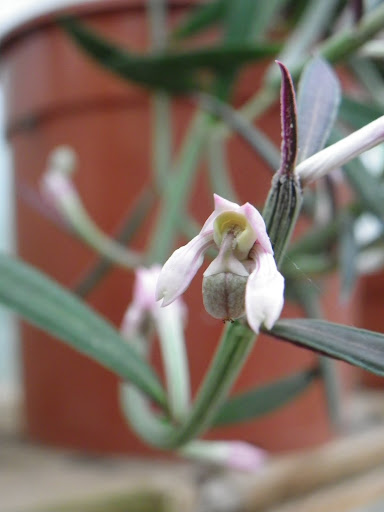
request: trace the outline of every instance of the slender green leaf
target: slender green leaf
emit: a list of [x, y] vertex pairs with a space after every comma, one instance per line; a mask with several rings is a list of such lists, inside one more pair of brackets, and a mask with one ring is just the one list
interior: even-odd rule
[[258, 3], [255, 17], [254, 17], [252, 29], [252, 36], [257, 40], [261, 41], [266, 35], [271, 28], [273, 29], [276, 24], [276, 20], [288, 2], [288, 0], [259, 0]]
[[[339, 0], [324, 0], [320, 2], [317, 0], [306, 0], [304, 9], [300, 10], [300, 17], [294, 28], [290, 33], [278, 58], [279, 61], [283, 62], [294, 76], [293, 70], [302, 62], [307, 59], [309, 53], [313, 47], [319, 40], [328, 28], [334, 15]], [[267, 82], [272, 84], [277, 81], [278, 77], [273, 65], [269, 71], [267, 77]]]
[[5, 255], [0, 255], [0, 302], [13, 309], [30, 322], [62, 340], [80, 352], [88, 356], [126, 380], [130, 381], [159, 404], [164, 407], [166, 403], [164, 392], [157, 378], [151, 369], [138, 353], [123, 340], [113, 326], [78, 299], [55, 282], [34, 268], [20, 261]]
[[102, 37], [97, 33], [73, 19], [67, 18], [61, 21], [61, 25], [73, 39], [78, 46], [103, 67], [123, 78], [147, 87], [161, 89], [178, 94], [202, 88], [202, 83], [198, 78], [195, 72], [204, 69], [219, 74], [229, 72], [240, 65], [276, 54], [277, 49], [276, 45], [268, 44], [263, 45], [247, 44], [242, 44], [200, 48], [196, 50], [161, 54], [138, 55], [121, 48]]
[[318, 374], [317, 370], [309, 370], [297, 373], [259, 387], [242, 394], [236, 395], [225, 402], [218, 412], [213, 425], [216, 426], [240, 422], [244, 422], [269, 413], [279, 408], [293, 400], [300, 394], [306, 390]]
[[343, 166], [343, 170], [348, 182], [366, 210], [376, 215], [381, 222], [384, 223], [384, 186], [378, 178], [367, 171], [366, 169], [359, 159], [355, 159]]
[[319, 320], [309, 319], [285, 319], [278, 322], [271, 331], [265, 331], [270, 335], [322, 353], [335, 358], [343, 360], [377, 374], [384, 376], [384, 334]]
[[347, 96], [343, 96], [339, 111], [339, 115], [340, 119], [348, 124], [354, 129], [358, 129], [368, 124], [384, 114], [384, 109], [372, 104], [363, 102]]
[[[367, 171], [367, 170], [359, 158], [356, 158], [343, 165], [343, 170], [349, 184], [355, 193], [358, 199], [366, 210], [377, 216], [380, 221], [384, 223], [384, 186], [377, 177]], [[331, 143], [335, 142], [343, 137], [343, 133], [339, 130], [334, 129], [331, 138]]]
[[[258, 7], [258, 0], [236, 0], [236, 2], [227, 2], [225, 6], [225, 13], [223, 21], [223, 26], [224, 34], [222, 40], [223, 47], [235, 44], [243, 44], [250, 42], [251, 38], [256, 8]], [[221, 74], [215, 87], [215, 95], [223, 101], [227, 100], [231, 92], [240, 66], [238, 64], [226, 72]]]
[[302, 161], [317, 152], [323, 149], [335, 120], [340, 101], [340, 87], [338, 79], [332, 69], [323, 58], [318, 57], [311, 60], [304, 70], [300, 80], [297, 104], [298, 112], [299, 150], [298, 157], [298, 161]]
[[293, 259], [285, 258], [281, 267], [281, 270], [285, 278], [298, 279], [302, 279], [306, 280], [311, 276], [324, 274], [328, 273], [336, 268], [336, 260], [329, 254], [324, 252], [320, 252], [316, 254], [305, 253], [297, 254]]
[[229, 0], [215, 0], [191, 10], [193, 11], [185, 18], [182, 21], [173, 33], [173, 38], [178, 39], [186, 38], [195, 35], [204, 30], [209, 28], [213, 25], [218, 23], [223, 19], [227, 4]]

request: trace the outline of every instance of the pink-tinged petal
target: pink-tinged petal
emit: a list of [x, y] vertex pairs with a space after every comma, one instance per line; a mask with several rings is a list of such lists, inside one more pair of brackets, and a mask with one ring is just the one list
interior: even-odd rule
[[150, 317], [157, 323], [160, 317], [165, 315], [170, 318], [180, 317], [184, 322], [187, 313], [185, 305], [181, 299], [177, 300], [168, 308], [166, 314], [160, 307], [160, 305], [156, 299], [156, 288], [159, 276], [162, 268], [161, 265], [156, 264], [149, 267], [138, 267], [135, 272], [135, 280], [133, 288], [133, 295], [131, 304], [128, 307], [124, 315], [121, 326], [121, 333], [128, 339], [139, 333], [146, 320]]
[[226, 465], [232, 468], [250, 472], [253, 472], [257, 471], [263, 467], [267, 459], [267, 452], [255, 446], [245, 442], [239, 441], [232, 441], [228, 443], [229, 453]]
[[40, 190], [42, 195], [47, 202], [48, 203], [59, 211], [61, 210], [61, 205], [65, 205], [79, 201], [79, 196], [71, 180], [68, 176], [57, 171], [47, 171], [42, 177], [40, 183]]
[[155, 315], [159, 306], [155, 298], [156, 286], [161, 269], [161, 265], [154, 265], [148, 268], [144, 267], [138, 267], [135, 272], [135, 280], [133, 288], [132, 301], [128, 307], [122, 321], [121, 332], [127, 339], [133, 336], [138, 332], [149, 314]]
[[238, 441], [228, 441], [194, 440], [183, 446], [179, 451], [183, 456], [193, 459], [222, 465], [232, 469], [253, 472], [260, 470], [264, 465], [268, 458], [267, 452], [249, 443]]
[[242, 213], [243, 212], [252, 228], [256, 236], [257, 241], [264, 250], [265, 251], [273, 255], [273, 250], [268, 234], [267, 234], [265, 222], [262, 216], [256, 208], [249, 203], [245, 203], [241, 208]]
[[332, 145], [313, 155], [302, 162], [296, 168], [296, 172], [304, 185], [308, 184], [345, 164], [362, 153], [384, 141], [384, 115], [371, 123], [356, 131], [350, 135]]
[[208, 231], [204, 234], [200, 233], [187, 244], [181, 247], [174, 252], [164, 265], [159, 277], [156, 290], [156, 300], [163, 300], [161, 305], [166, 306], [172, 302], [185, 291], [203, 262], [205, 252], [210, 246], [214, 245], [213, 238], [213, 231]]
[[281, 313], [284, 303], [284, 278], [277, 269], [275, 261], [273, 257], [270, 253], [265, 252], [260, 248], [255, 256], [256, 260], [256, 267], [250, 276], [247, 283], [245, 297], [246, 316], [249, 324], [253, 331], [258, 333], [261, 325], [265, 325], [266, 329], [271, 329], [279, 317]]
[[155, 308], [158, 305], [155, 297], [158, 279], [162, 268], [158, 263], [148, 268], [146, 267], [138, 267], [135, 272], [136, 277], [133, 290], [133, 302], [137, 303], [141, 307], [149, 309]]
[[240, 207], [237, 203], [232, 202], [224, 198], [223, 198], [217, 194], [214, 194], [214, 199], [215, 211], [217, 215], [225, 211], [238, 211]]

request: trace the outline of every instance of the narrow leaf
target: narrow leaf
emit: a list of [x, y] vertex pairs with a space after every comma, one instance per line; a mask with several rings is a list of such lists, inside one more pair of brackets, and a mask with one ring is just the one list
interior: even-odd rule
[[166, 401], [163, 390], [156, 376], [147, 364], [120, 336], [113, 326], [93, 311], [89, 307], [48, 277], [32, 267], [8, 256], [0, 255], [0, 302], [16, 311], [30, 322], [62, 340], [80, 352], [88, 356], [126, 380], [130, 381], [160, 405], [165, 406]]
[[[255, 11], [258, 5], [258, 0], [236, 0], [236, 2], [230, 1], [225, 4], [225, 13], [223, 21], [223, 36], [221, 41], [223, 46], [246, 43], [250, 41], [253, 27], [253, 22], [255, 15]], [[228, 100], [240, 66], [236, 66], [227, 72], [221, 74], [214, 88], [214, 95], [223, 101]]]
[[299, 345], [335, 358], [340, 359], [365, 369], [379, 375], [384, 375], [384, 334], [371, 331], [328, 322], [320, 320], [308, 319], [285, 319], [278, 322], [271, 331], [265, 331], [270, 335]]
[[266, 45], [242, 44], [200, 48], [195, 50], [162, 54], [152, 54], [143, 56], [131, 53], [106, 40], [90, 29], [73, 19], [66, 18], [61, 24], [78, 46], [103, 67], [123, 78], [147, 87], [161, 89], [177, 94], [184, 93], [201, 88], [202, 84], [197, 77], [196, 72], [203, 69], [218, 73], [227, 73], [240, 65], [275, 54], [277, 50], [276, 45], [264, 44]]
[[216, 0], [198, 7], [191, 12], [179, 25], [174, 32], [172, 36], [175, 39], [180, 39], [189, 37], [195, 35], [204, 30], [221, 21], [224, 16], [226, 5], [229, 0]]
[[372, 122], [384, 114], [384, 109], [380, 106], [362, 102], [348, 96], [343, 96], [339, 111], [339, 116], [342, 121], [348, 124], [354, 129], [358, 129]]
[[324, 59], [318, 57], [311, 60], [305, 68], [300, 80], [298, 96], [298, 118], [299, 146], [298, 161], [302, 161], [323, 148], [329, 136], [334, 123], [340, 102], [341, 96], [339, 81], [332, 69]]
[[306, 390], [318, 374], [317, 370], [308, 370], [302, 372], [296, 373], [259, 387], [250, 391], [235, 396], [227, 400], [220, 409], [214, 421], [213, 426], [219, 426], [239, 422], [244, 422], [269, 413], [279, 408], [293, 400], [300, 394]]
[[297, 119], [295, 93], [292, 79], [288, 70], [281, 62], [277, 61], [277, 63], [280, 67], [282, 76], [281, 93], [281, 119], [282, 133], [281, 164], [279, 174], [284, 176], [293, 174], [295, 166], [297, 154]]

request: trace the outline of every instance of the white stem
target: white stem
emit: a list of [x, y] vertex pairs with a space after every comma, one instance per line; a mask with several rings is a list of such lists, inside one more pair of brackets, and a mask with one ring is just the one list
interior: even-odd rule
[[300, 178], [304, 186], [320, 178], [330, 172], [340, 167], [362, 153], [377, 145], [384, 140], [384, 116], [383, 116], [374, 121], [334, 144], [324, 149], [300, 163], [296, 168], [296, 172]]
[[[190, 400], [190, 385], [188, 361], [185, 345], [182, 313], [181, 315], [180, 306], [177, 302], [171, 304], [165, 308], [161, 308], [156, 316], [157, 331], [159, 336], [167, 383], [167, 389], [170, 409], [174, 418], [180, 421], [184, 420], [189, 410]], [[179, 311], [174, 310], [179, 307]]]

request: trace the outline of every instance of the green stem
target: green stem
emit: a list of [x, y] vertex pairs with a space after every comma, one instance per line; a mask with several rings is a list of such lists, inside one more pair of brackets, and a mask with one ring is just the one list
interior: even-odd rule
[[[170, 100], [169, 95], [160, 91], [154, 93], [152, 97], [153, 140], [152, 151], [152, 168], [155, 174], [155, 179], [157, 190], [161, 191], [163, 187], [167, 175], [171, 167], [172, 139], [172, 134], [170, 104]], [[151, 35], [152, 51], [159, 53], [164, 50], [167, 42], [167, 9], [165, 0], [148, 0], [147, 12]]]
[[145, 395], [132, 385], [127, 383], [120, 384], [120, 402], [122, 411], [126, 419], [129, 423], [133, 431], [143, 440], [150, 445], [162, 449], [166, 449], [169, 445], [170, 441], [175, 435], [175, 430], [170, 424], [162, 420], [160, 416], [154, 412], [152, 407]]
[[174, 440], [173, 438], [174, 447], [178, 447], [203, 433], [207, 429], [214, 418], [218, 409], [226, 397], [230, 389], [242, 368], [247, 357], [254, 344], [256, 337], [255, 333], [245, 326], [238, 322], [234, 322], [226, 328], [220, 344], [206, 376], [198, 393], [189, 417], [185, 423], [178, 432]]
[[[140, 194], [133, 208], [130, 209], [119, 230], [116, 236], [116, 241], [121, 244], [128, 244], [139, 228], [145, 219], [154, 201], [154, 194], [153, 190], [147, 187]], [[74, 293], [82, 297], [87, 296], [94, 288], [106, 275], [113, 267], [111, 260], [101, 256], [92, 266], [74, 287]]]
[[61, 209], [66, 220], [70, 225], [78, 237], [106, 259], [118, 265], [129, 269], [138, 266], [142, 261], [142, 255], [123, 246], [103, 233], [100, 229], [94, 222], [83, 207], [82, 203], [77, 201], [68, 208], [63, 204]]
[[233, 186], [231, 182], [226, 153], [225, 142], [220, 138], [214, 135], [209, 138], [207, 149], [209, 174], [211, 185], [211, 190], [216, 193], [225, 198], [238, 203], [239, 201], [237, 197]]
[[152, 242], [149, 251], [151, 262], [163, 262], [167, 257], [172, 249], [177, 227], [178, 220], [183, 213], [190, 190], [198, 161], [205, 143], [209, 127], [211, 123], [210, 118], [206, 115], [198, 113], [192, 122], [188, 133], [186, 137], [173, 173], [168, 176], [168, 182], [163, 192], [163, 201], [152, 237]]
[[170, 305], [159, 312], [156, 321], [156, 325], [159, 336], [167, 383], [167, 391], [170, 411], [172, 418], [179, 422], [183, 421], [188, 413], [190, 401], [190, 393], [189, 370], [182, 323], [181, 312], [175, 313], [174, 305]]
[[162, 92], [153, 94], [152, 101], [153, 130], [152, 163], [152, 168], [154, 172], [155, 181], [157, 190], [161, 192], [164, 187], [168, 175], [171, 168], [172, 138], [171, 116], [170, 109], [170, 100], [168, 95]]

